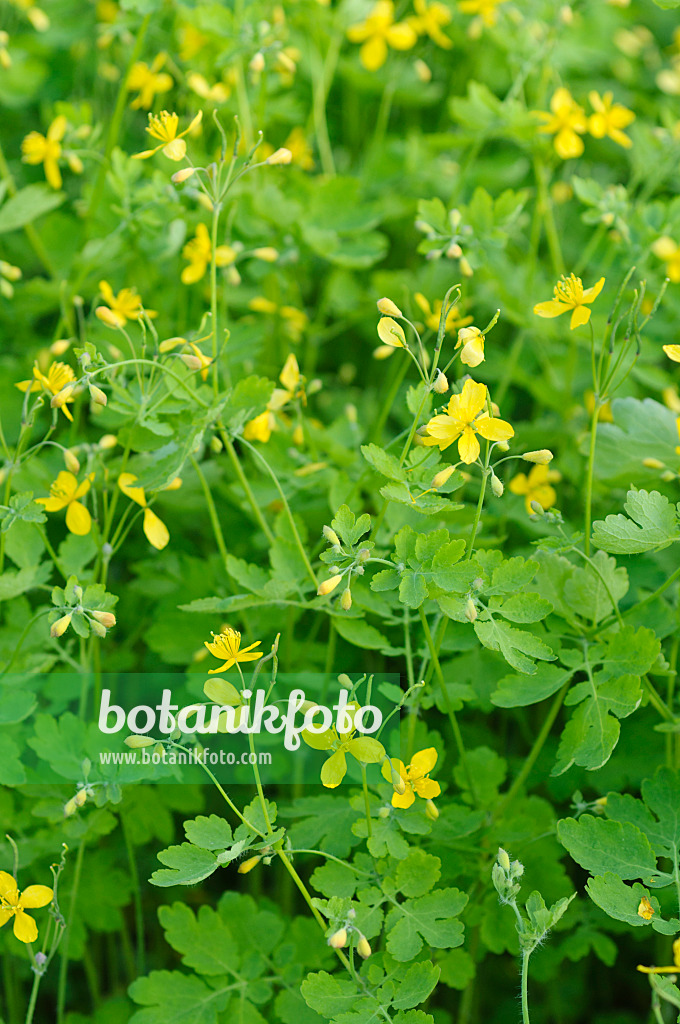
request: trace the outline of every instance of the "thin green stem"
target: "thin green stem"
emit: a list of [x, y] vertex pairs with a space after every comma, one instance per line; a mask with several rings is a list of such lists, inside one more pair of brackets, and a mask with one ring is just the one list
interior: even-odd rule
[[57, 993], [57, 1024], [63, 1022], [66, 997], [66, 988], [67, 982], [70, 938], [72, 930], [76, 906], [86, 842], [82, 838], [79, 844], [74, 867], [74, 874], [68, 913], [60, 960]]
[[128, 860], [133, 891], [136, 938], [136, 963], [138, 976], [145, 972], [145, 938], [144, 917], [138, 868], [133, 845], [131, 840], [129, 827], [125, 812], [121, 816], [121, 822]]
[[[483, 505], [488, 476], [488, 471], [485, 467], [481, 481], [480, 490], [478, 501], [473, 522], [466, 555], [467, 560], [471, 559], [473, 553], [475, 540], [479, 526]], [[488, 460], [488, 441], [487, 443], [487, 462]]]
[[228, 566], [228, 554], [216, 508], [208, 483], [202, 470], [199, 464], [195, 458], [191, 455], [191, 462], [199, 478], [204, 495], [215, 539], [226, 571]]
[[521, 994], [522, 1020], [523, 1024], [530, 1024], [528, 997], [528, 968], [530, 952], [524, 951], [522, 958], [521, 983]]
[[37, 998], [39, 987], [43, 974], [34, 969], [34, 975], [29, 1002], [25, 1019], [25, 1024], [32, 1024]]
[[275, 538], [270, 528], [263, 515], [241, 465], [232, 442], [223, 426], [220, 423], [220, 432], [222, 440], [235, 472], [244, 491], [258, 523], [270, 544], [274, 542]]
[[[219, 345], [218, 318], [217, 285], [217, 240], [221, 203], [216, 199], [213, 203], [211, 234], [210, 285], [211, 318], [212, 336], [212, 368], [213, 390], [216, 400], [219, 394], [219, 367], [218, 363]], [[227, 371], [227, 382], [229, 376]]]
[[367, 782], [366, 766], [361, 762], [362, 787], [363, 789], [365, 811], [367, 830], [367, 837], [371, 839], [372, 833], [372, 828], [369, 796]]
[[598, 418], [600, 406], [599, 396], [595, 394], [593, 411], [591, 419], [590, 442], [587, 468], [584, 523], [584, 549], [586, 556], [590, 556], [590, 538], [592, 518], [592, 501], [594, 466]]

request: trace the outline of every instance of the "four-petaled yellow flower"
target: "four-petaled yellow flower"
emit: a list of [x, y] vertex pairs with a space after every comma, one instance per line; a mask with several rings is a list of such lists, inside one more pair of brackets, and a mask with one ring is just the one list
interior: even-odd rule
[[552, 485], [562, 479], [559, 471], [551, 469], [546, 465], [538, 464], [533, 466], [528, 475], [522, 472], [516, 475], [508, 485], [510, 490], [513, 494], [525, 496], [525, 505], [527, 513], [532, 514], [531, 501], [537, 501], [545, 511], [554, 506], [557, 499], [556, 492]]
[[241, 650], [240, 646], [242, 633], [226, 625], [218, 635], [211, 632], [213, 638], [212, 642], [205, 641], [204, 645], [217, 659], [224, 659], [224, 663], [217, 668], [208, 670], [210, 674], [226, 671], [237, 663], [254, 661], [264, 656], [263, 652], [253, 650], [261, 644], [260, 640]]
[[139, 96], [130, 104], [133, 109], [143, 108], [148, 109], [152, 106], [156, 94], [167, 92], [173, 87], [174, 81], [170, 74], [160, 71], [167, 59], [167, 54], [161, 52], [154, 60], [150, 66], [143, 62], [138, 62], [133, 65], [128, 78], [127, 86], [130, 91], [139, 91]]
[[21, 148], [24, 162], [34, 165], [43, 163], [46, 180], [55, 190], [62, 187], [62, 178], [58, 163], [62, 150], [61, 142], [65, 134], [67, 126], [67, 120], [65, 116], [61, 115], [54, 119], [45, 135], [35, 131], [29, 133], [22, 141]]
[[479, 457], [480, 447], [476, 434], [480, 434], [485, 439], [496, 442], [505, 442], [514, 436], [514, 428], [504, 420], [490, 416], [487, 411], [482, 411], [487, 403], [487, 390], [486, 385], [467, 379], [461, 393], [453, 395], [449, 401], [446, 413], [437, 415], [430, 420], [426, 427], [427, 435], [421, 439], [424, 446], [437, 446], [443, 451], [458, 439], [458, 450], [461, 460], [467, 464], [473, 463]]
[[364, 735], [356, 736], [354, 718], [361, 706], [355, 701], [346, 704], [347, 731], [338, 730], [336, 725], [318, 732], [303, 730], [301, 736], [305, 743], [314, 749], [332, 751], [322, 767], [320, 775], [322, 784], [327, 788], [336, 788], [343, 780], [347, 772], [346, 754], [350, 754], [362, 764], [380, 763], [387, 756], [384, 747], [377, 739]]
[[118, 485], [121, 491], [131, 500], [144, 509], [143, 524], [143, 531], [150, 544], [158, 550], [163, 550], [169, 541], [169, 532], [166, 526], [152, 510], [148, 508], [144, 489], [138, 486], [134, 486], [138, 478], [134, 474], [126, 472], [121, 474], [118, 479]]
[[398, 773], [405, 787], [403, 793], [394, 793], [392, 797], [392, 806], [404, 809], [409, 807], [414, 803], [416, 795], [426, 800], [433, 799], [441, 794], [441, 788], [438, 782], [429, 778], [429, 773], [433, 770], [438, 756], [435, 748], [430, 747], [414, 754], [409, 765], [405, 766], [399, 759], [393, 758], [384, 762], [381, 770], [384, 777], [389, 781], [393, 781], [394, 772]]
[[458, 7], [462, 13], [478, 16], [483, 24], [488, 27], [492, 27], [496, 24], [498, 17], [498, 12], [497, 8], [507, 0], [459, 0]]
[[91, 473], [79, 484], [75, 475], [67, 471], [61, 471], [50, 487], [50, 496], [36, 498], [36, 502], [42, 504], [47, 512], [56, 512], [66, 508], [66, 526], [71, 533], [81, 536], [90, 533], [92, 522], [89, 510], [79, 500], [89, 491], [95, 474]]
[[13, 930], [16, 938], [25, 943], [32, 943], [37, 939], [38, 933], [37, 925], [31, 916], [26, 913], [26, 909], [37, 909], [47, 906], [52, 900], [54, 894], [52, 888], [42, 885], [32, 885], [20, 892], [13, 876], [7, 872], [0, 870], [0, 928], [14, 917]]
[[[68, 384], [76, 381], [76, 377], [72, 368], [63, 362], [58, 361], [51, 364], [46, 374], [42, 372], [36, 364], [33, 369], [34, 379], [15, 383], [16, 388], [24, 392], [29, 391], [34, 392], [43, 391], [52, 396], [58, 395]], [[75, 396], [71, 393], [66, 395], [60, 407], [68, 420], [73, 420], [72, 414], [67, 407], [67, 403], [72, 403]]]
[[150, 317], [158, 316], [155, 310], [144, 310], [141, 298], [134, 288], [122, 288], [116, 296], [111, 286], [106, 280], [100, 280], [99, 289], [107, 307], [97, 307], [95, 311], [97, 317], [110, 325], [114, 324], [119, 327], [124, 327], [129, 320], [139, 321], [144, 313]]
[[603, 138], [607, 136], [625, 148], [630, 148], [632, 144], [631, 140], [623, 131], [635, 118], [635, 114], [623, 105], [613, 102], [613, 92], [606, 92], [602, 97], [594, 90], [589, 93], [589, 100], [595, 112], [588, 118], [588, 130], [591, 136], [598, 138]]
[[[189, 266], [185, 267], [181, 275], [182, 283], [191, 284], [198, 282], [205, 274], [211, 260], [212, 250], [210, 238], [207, 228], [203, 223], [198, 223], [195, 237], [187, 242], [183, 248], [182, 253], [183, 258], [189, 261]], [[216, 247], [215, 254], [216, 266], [221, 267], [233, 264], [236, 258], [236, 252], [230, 245], [221, 245]]]
[[394, 3], [390, 0], [378, 0], [371, 12], [363, 22], [351, 26], [346, 33], [352, 43], [361, 43], [360, 61], [368, 71], [375, 71], [382, 67], [388, 57], [388, 47], [399, 50], [409, 50], [417, 43], [417, 36], [413, 27], [407, 21], [394, 23]]
[[650, 974], [673, 973], [680, 973], [680, 937], [672, 943], [674, 965], [670, 966], [654, 967], [649, 967], [641, 965], [637, 965], [637, 970], [643, 973]]
[[586, 324], [590, 319], [591, 311], [588, 307], [600, 293], [605, 282], [604, 276], [592, 287], [584, 290], [581, 278], [572, 274], [567, 278], [563, 277], [554, 287], [554, 299], [536, 304], [532, 310], [535, 314], [544, 318], [553, 318], [571, 310], [570, 329]]
[[162, 110], [159, 115], [148, 114], [149, 122], [145, 130], [154, 138], [160, 140], [159, 146], [133, 155], [135, 159], [148, 159], [160, 150], [168, 159], [177, 162], [183, 159], [186, 154], [186, 143], [183, 138], [200, 124], [202, 119], [202, 110], [197, 114], [186, 129], [178, 134], [179, 118], [177, 114]]
[[653, 244], [651, 248], [654, 254], [666, 263], [666, 274], [671, 282], [676, 283], [680, 282], [680, 245], [668, 236], [660, 236]]
[[[434, 332], [438, 331], [441, 314], [442, 300], [437, 300], [431, 305], [423, 293], [414, 293], [414, 299], [423, 314], [425, 325]], [[450, 308], [446, 321], [446, 331], [453, 331], [464, 327], [472, 323], [473, 316], [462, 316], [457, 303]]]
[[564, 160], [580, 156], [584, 149], [584, 143], [580, 136], [587, 130], [588, 122], [583, 108], [575, 102], [568, 89], [561, 87], [555, 91], [550, 102], [550, 112], [536, 110], [535, 114], [545, 120], [545, 124], [538, 128], [539, 132], [555, 135], [554, 146], [557, 153]]
[[424, 0], [414, 0], [414, 8], [417, 15], [408, 19], [410, 26], [420, 35], [427, 35], [434, 42], [443, 48], [448, 49], [452, 48], [452, 40], [442, 32], [442, 27], [450, 23], [452, 19], [451, 11], [442, 3], [437, 0], [429, 4]]

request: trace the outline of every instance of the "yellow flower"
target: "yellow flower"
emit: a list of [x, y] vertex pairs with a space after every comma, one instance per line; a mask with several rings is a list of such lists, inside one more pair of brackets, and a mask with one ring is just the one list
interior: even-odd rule
[[48, 183], [55, 189], [61, 188], [62, 178], [58, 163], [62, 150], [61, 142], [67, 129], [67, 119], [61, 114], [53, 120], [45, 136], [35, 131], [29, 133], [22, 142], [21, 146], [24, 162], [32, 165], [43, 164], [45, 176]]
[[143, 309], [141, 297], [137, 294], [135, 288], [122, 288], [116, 296], [111, 286], [106, 280], [100, 280], [99, 289], [108, 308], [99, 306], [95, 311], [97, 317], [110, 325], [114, 324], [119, 327], [124, 327], [128, 320], [140, 320], [144, 312], [150, 317], [158, 316], [156, 311]]
[[202, 75], [196, 72], [190, 72], [187, 76], [187, 83], [192, 90], [200, 97], [205, 100], [217, 104], [221, 104], [227, 101], [231, 95], [233, 82], [231, 80], [227, 81], [218, 81], [211, 87], [206, 78]]
[[400, 347], [406, 347], [404, 330], [399, 323], [390, 317], [382, 317], [379, 321], [377, 327], [377, 332], [384, 345], [395, 348]]
[[582, 107], [575, 102], [569, 91], [562, 86], [554, 93], [550, 103], [550, 112], [542, 111], [535, 111], [536, 115], [542, 118], [546, 123], [538, 129], [541, 133], [555, 134], [554, 145], [557, 154], [564, 160], [577, 157], [583, 153], [584, 145], [583, 141], [580, 137], [587, 129], [587, 119]]
[[388, 55], [388, 47], [399, 50], [408, 50], [416, 44], [417, 36], [412, 26], [407, 22], [394, 23], [394, 3], [390, 0], [378, 0], [371, 12], [365, 20], [350, 27], [347, 32], [348, 39], [354, 43], [361, 43], [360, 61], [368, 71], [375, 71], [384, 65]]
[[392, 806], [399, 808], [408, 808], [414, 803], [416, 795], [428, 801], [440, 795], [441, 789], [439, 783], [429, 778], [429, 773], [433, 770], [438, 756], [435, 748], [428, 748], [414, 754], [409, 765], [405, 766], [399, 759], [392, 758], [391, 763], [385, 760], [381, 770], [384, 777], [389, 781], [393, 781], [394, 770], [398, 773], [404, 785], [404, 789], [402, 793], [395, 792], [392, 797]]
[[308, 323], [308, 317], [304, 311], [288, 305], [280, 306], [263, 296], [255, 296], [248, 304], [251, 310], [265, 314], [278, 316], [281, 320], [286, 331], [293, 342], [299, 342]]
[[[424, 295], [418, 292], [414, 294], [414, 300], [424, 315], [425, 325], [433, 331], [438, 331], [441, 314], [442, 300], [436, 300], [432, 306]], [[473, 316], [463, 317], [456, 303], [447, 314], [446, 325], [446, 331], [454, 331], [472, 323]]]
[[667, 357], [673, 361], [680, 363], [680, 345], [678, 344], [663, 345], [663, 350]]
[[81, 536], [89, 533], [91, 529], [91, 516], [89, 510], [78, 500], [89, 491], [95, 474], [91, 473], [79, 484], [77, 478], [71, 473], [67, 471], [61, 471], [50, 487], [50, 496], [44, 498], [40, 497], [35, 500], [42, 504], [47, 512], [56, 512], [66, 508], [66, 526], [71, 533]]
[[593, 90], [589, 94], [589, 100], [595, 112], [588, 118], [588, 131], [594, 138], [602, 138], [607, 136], [625, 148], [630, 148], [632, 144], [631, 140], [623, 131], [635, 118], [635, 114], [623, 105], [613, 102], [613, 92], [607, 92], [601, 97], [598, 92]]
[[165, 525], [147, 505], [144, 488], [133, 486], [138, 479], [133, 473], [121, 473], [118, 479], [118, 485], [121, 491], [131, 500], [144, 509], [143, 530], [150, 544], [158, 550], [163, 550], [169, 541], [169, 532]]
[[313, 152], [307, 140], [307, 137], [302, 127], [295, 126], [282, 146], [292, 154], [291, 162], [298, 165], [302, 170], [313, 170], [315, 165], [313, 157]]
[[220, 659], [225, 659], [223, 664], [215, 669], [208, 670], [210, 675], [227, 670], [237, 663], [246, 662], [257, 660], [263, 656], [263, 652], [254, 650], [262, 641], [258, 641], [243, 649], [240, 648], [241, 638], [241, 633], [228, 626], [224, 626], [220, 634], [211, 633], [213, 638], [212, 642], [205, 641], [204, 645], [211, 654]]
[[442, 452], [458, 439], [458, 449], [461, 460], [467, 464], [473, 463], [479, 457], [480, 449], [477, 434], [488, 440], [505, 442], [514, 436], [514, 430], [510, 424], [501, 419], [490, 416], [488, 412], [482, 412], [487, 402], [487, 390], [486, 385], [467, 379], [461, 393], [453, 395], [449, 401], [446, 414], [435, 415], [426, 426], [427, 435], [422, 438], [422, 443], [426, 446], [438, 446]]
[[537, 501], [545, 511], [555, 505], [557, 494], [551, 484], [559, 481], [561, 477], [559, 471], [550, 469], [544, 464], [538, 464], [533, 466], [528, 475], [523, 472], [516, 475], [509, 484], [510, 491], [514, 494], [524, 496], [527, 513], [532, 514], [531, 501]]
[[651, 903], [647, 897], [643, 896], [640, 901], [637, 912], [639, 916], [648, 921], [651, 920], [655, 911]]
[[378, 763], [386, 758], [385, 748], [378, 740], [364, 735], [356, 736], [356, 730], [354, 726], [354, 717], [361, 707], [355, 700], [347, 704], [347, 714], [351, 722], [349, 729], [344, 732], [338, 731], [335, 725], [320, 732], [303, 731], [301, 735], [305, 743], [314, 749], [332, 751], [322, 767], [320, 776], [322, 784], [327, 788], [335, 788], [341, 783], [347, 772], [346, 754], [350, 754], [362, 764]]
[[47, 906], [53, 900], [53, 889], [43, 885], [32, 885], [20, 892], [12, 875], [4, 871], [0, 871], [0, 928], [14, 916], [13, 932], [16, 938], [25, 943], [32, 943], [37, 939], [38, 930], [34, 920], [26, 913], [26, 909], [35, 909]]
[[[58, 361], [51, 364], [46, 374], [42, 373], [36, 363], [33, 369], [34, 379], [16, 383], [16, 387], [23, 392], [29, 391], [34, 392], [43, 391], [52, 396], [59, 394], [67, 385], [76, 381], [76, 377], [71, 367], [64, 363]], [[69, 420], [73, 420], [72, 414], [67, 407], [67, 403], [72, 403], [74, 399], [73, 392], [66, 395], [60, 406], [65, 415]]]
[[243, 433], [245, 440], [252, 441], [256, 440], [266, 444], [269, 441], [272, 431], [275, 427], [275, 419], [271, 411], [267, 409], [262, 413], [247, 423], [244, 428]]
[[470, 326], [459, 329], [455, 350], [462, 346], [460, 357], [462, 363], [471, 367], [475, 367], [481, 363], [484, 359], [484, 335], [477, 327]]
[[[207, 228], [203, 223], [199, 223], [197, 227], [195, 237], [185, 244], [182, 251], [183, 258], [189, 261], [189, 266], [185, 267], [181, 275], [182, 283], [191, 284], [198, 282], [205, 274], [211, 260], [212, 250], [210, 238]], [[217, 267], [223, 267], [234, 263], [236, 258], [236, 251], [230, 245], [219, 245], [215, 251], [215, 258]]]
[[150, 66], [143, 62], [138, 62], [133, 65], [128, 78], [127, 87], [130, 91], [139, 91], [139, 96], [130, 104], [133, 109], [143, 108], [148, 109], [152, 106], [157, 93], [163, 93], [168, 91], [173, 87], [174, 81], [170, 74], [160, 71], [167, 59], [167, 54], [161, 52], [154, 60]]
[[442, 32], [442, 26], [449, 24], [452, 19], [451, 11], [442, 3], [436, 0], [428, 5], [427, 0], [414, 0], [414, 8], [417, 15], [408, 19], [409, 25], [420, 35], [426, 35], [442, 48], [450, 49], [452, 45], [452, 40]]
[[492, 27], [496, 24], [498, 16], [497, 8], [507, 0], [459, 0], [458, 7], [462, 13], [478, 16], [486, 27]]
[[676, 283], [680, 282], [680, 245], [668, 236], [662, 236], [655, 241], [651, 247], [652, 251], [655, 255], [666, 263], [666, 274], [672, 283]]
[[653, 967], [649, 967], [641, 965], [637, 965], [637, 970], [643, 973], [649, 974], [672, 973], [680, 973], [680, 937], [674, 941], [672, 946], [674, 963], [672, 966]]
[[572, 274], [567, 278], [562, 277], [554, 289], [554, 299], [534, 305], [533, 311], [536, 315], [546, 318], [553, 318], [571, 310], [570, 330], [585, 324], [590, 320], [591, 310], [586, 306], [594, 301], [601, 291], [605, 281], [604, 276], [592, 287], [584, 290], [582, 280]]
[[186, 144], [183, 138], [201, 123], [202, 117], [202, 110], [196, 115], [185, 130], [178, 134], [179, 118], [177, 114], [162, 110], [159, 115], [148, 114], [149, 122], [145, 130], [154, 138], [160, 140], [160, 144], [152, 149], [134, 154], [133, 159], [145, 159], [149, 158], [162, 149], [164, 155], [169, 159], [177, 162], [183, 159], [186, 153]]
[[276, 426], [276, 420], [274, 413], [278, 412], [290, 401], [295, 398], [301, 398], [303, 405], [306, 405], [305, 379], [300, 372], [298, 363], [295, 355], [290, 353], [278, 378], [284, 386], [283, 388], [274, 388], [266, 410], [245, 425], [243, 435], [246, 440], [257, 440], [265, 443], [269, 441], [272, 432]]
[[209, 372], [209, 368], [212, 362], [212, 359], [204, 354], [194, 342], [188, 342], [189, 346], [192, 350], [195, 359], [199, 360], [200, 366], [200, 372], [202, 380], [206, 382]]

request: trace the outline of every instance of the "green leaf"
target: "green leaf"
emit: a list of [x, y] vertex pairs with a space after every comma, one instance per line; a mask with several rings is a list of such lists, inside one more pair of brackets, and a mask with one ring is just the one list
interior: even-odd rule
[[211, 875], [219, 867], [215, 854], [208, 850], [204, 850], [189, 843], [183, 843], [178, 846], [172, 846], [158, 853], [157, 858], [167, 867], [155, 870], [151, 875], [150, 882], [158, 887], [167, 887], [173, 885], [194, 885]]
[[365, 513], [357, 520], [354, 514], [347, 505], [341, 505], [332, 521], [331, 526], [344, 542], [346, 546], [351, 547], [355, 546], [361, 537], [371, 529], [371, 520], [369, 515]]
[[238, 947], [226, 923], [220, 915], [211, 908], [206, 906], [200, 907], [196, 916], [185, 903], [176, 902], [171, 906], [163, 906], [159, 908], [158, 915], [167, 942], [182, 955], [183, 964], [202, 974], [211, 975], [228, 974], [236, 969], [239, 957]]
[[416, 899], [407, 900], [391, 910], [386, 918], [387, 949], [396, 960], [403, 962], [413, 959], [420, 951], [424, 941], [434, 948], [453, 948], [462, 944], [464, 930], [462, 924], [456, 919], [468, 902], [468, 896], [454, 887], [435, 891]]
[[129, 989], [130, 998], [147, 1009], [136, 1012], [130, 1019], [130, 1024], [188, 1024], [218, 1024], [218, 1016], [227, 1006], [229, 994], [209, 987], [198, 977], [175, 971], [152, 971], [148, 976], [139, 978], [132, 983]]
[[20, 749], [14, 741], [7, 733], [0, 733], [0, 785], [7, 786], [18, 786], [26, 783], [26, 773], [20, 759]]
[[674, 542], [680, 540], [680, 525], [675, 508], [666, 497], [656, 491], [636, 490], [629, 490], [624, 507], [630, 518], [620, 514], [607, 516], [604, 521], [596, 521], [593, 525], [593, 544], [607, 552], [629, 554], [662, 549]]
[[489, 610], [497, 613], [509, 620], [516, 623], [531, 623], [543, 620], [554, 608], [549, 601], [535, 593], [519, 593], [506, 598], [498, 596], [491, 596], [489, 603]]
[[387, 452], [382, 448], [375, 444], [361, 445], [361, 452], [368, 463], [382, 475], [393, 481], [404, 481], [407, 479], [406, 470], [399, 464], [399, 460], [393, 455]]
[[565, 668], [551, 664], [539, 663], [536, 667], [536, 673], [530, 676], [524, 675], [508, 675], [500, 679], [490, 698], [494, 705], [505, 708], [527, 706], [546, 699], [556, 693], [560, 688], [575, 672], [575, 668]]
[[596, 875], [588, 880], [586, 891], [595, 904], [612, 918], [622, 921], [633, 927], [643, 927], [651, 923], [638, 914], [638, 909], [643, 896], [649, 900], [656, 914], [659, 915], [659, 903], [640, 882], [635, 882], [632, 886], [628, 885], [613, 871], [609, 871], [602, 875]]
[[396, 653], [398, 649], [394, 648], [386, 637], [375, 628], [363, 619], [342, 617], [334, 615], [332, 619], [339, 634], [354, 646], [370, 650], [378, 650], [387, 654]]
[[39, 183], [26, 186], [6, 201], [0, 209], [0, 234], [16, 230], [32, 222], [41, 216], [61, 205], [66, 197], [64, 192], [53, 190], [49, 185]]
[[183, 822], [184, 830], [188, 841], [196, 846], [209, 850], [222, 850], [228, 848], [232, 842], [232, 831], [228, 822], [214, 813], [208, 817], [202, 816]]
[[608, 679], [606, 672], [593, 673], [593, 683], [580, 683], [571, 689], [565, 703], [570, 704], [582, 701], [563, 731], [553, 775], [560, 775], [574, 763], [591, 771], [602, 767], [610, 757], [619, 739], [620, 725], [618, 720], [632, 714], [640, 704], [642, 693], [639, 677], [629, 675]]
[[303, 997], [310, 1008], [328, 1018], [332, 1018], [353, 1008], [357, 998], [357, 989], [354, 983], [344, 979], [337, 978], [324, 971], [310, 973], [302, 983], [301, 990]]
[[623, 879], [648, 879], [657, 873], [656, 857], [647, 837], [635, 825], [597, 818], [586, 814], [577, 819], [568, 818], [558, 822], [557, 831], [558, 839], [577, 863], [594, 875], [604, 875], [608, 872], [613, 872]]
[[15, 522], [20, 521], [31, 523], [45, 523], [47, 518], [43, 506], [34, 501], [32, 492], [20, 492], [10, 498], [8, 510], [0, 511], [1, 532], [6, 532]]
[[425, 961], [413, 964], [399, 982], [397, 992], [392, 1001], [392, 1006], [398, 1010], [407, 1010], [415, 1007], [426, 999], [434, 989], [440, 976], [440, 969], [429, 962]]
[[473, 625], [478, 638], [484, 647], [501, 653], [507, 662], [521, 673], [532, 674], [536, 671], [535, 659], [550, 661], [555, 659], [555, 655], [550, 647], [537, 637], [525, 631], [519, 630], [495, 619], [483, 620], [478, 619]]
[[348, 867], [335, 861], [329, 861], [315, 869], [311, 877], [311, 884], [325, 896], [330, 897], [335, 896], [343, 898], [353, 897], [360, 877]]
[[413, 898], [423, 896], [431, 890], [440, 878], [441, 872], [441, 862], [439, 858], [416, 848], [409, 851], [408, 855], [400, 862], [397, 869], [396, 880], [397, 887], [405, 896]]
[[629, 586], [628, 573], [624, 567], [617, 568], [615, 559], [609, 557], [602, 551], [598, 551], [593, 554], [592, 563], [579, 567], [575, 567], [569, 579], [565, 582], [563, 594], [568, 607], [579, 616], [596, 623], [612, 612], [613, 608], [607, 589], [617, 603], [626, 595]]

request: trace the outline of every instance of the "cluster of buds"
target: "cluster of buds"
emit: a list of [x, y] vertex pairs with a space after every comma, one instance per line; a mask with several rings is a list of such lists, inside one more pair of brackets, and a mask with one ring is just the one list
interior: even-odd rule
[[323, 536], [331, 546], [329, 554], [341, 556], [344, 561], [351, 559], [350, 564], [341, 569], [337, 564], [329, 567], [330, 576], [319, 585], [316, 596], [326, 596], [330, 594], [344, 581], [345, 585], [340, 600], [340, 606], [344, 611], [348, 611], [352, 608], [351, 579], [352, 573], [359, 575], [364, 575], [364, 563], [370, 558], [370, 551], [368, 547], [360, 548], [354, 555], [344, 550], [339, 537], [332, 527], [325, 525], [323, 529]]
[[363, 934], [356, 926], [353, 922], [356, 914], [354, 909], [350, 907], [344, 925], [334, 931], [328, 938], [328, 945], [332, 948], [338, 950], [347, 946], [351, 936], [354, 936], [356, 940], [355, 945], [356, 951], [362, 959], [366, 959], [370, 957], [372, 952], [369, 942]]
[[[0, 294], [6, 298], [11, 299], [14, 293], [13, 284], [22, 277], [22, 271], [17, 267], [3, 260], [0, 260]], [[4, 33], [0, 32], [0, 65], [2, 61], [2, 40], [1, 38]]]
[[496, 861], [492, 870], [492, 881], [502, 903], [510, 904], [514, 903], [521, 887], [518, 881], [524, 873], [524, 866], [517, 860], [511, 862], [508, 854], [503, 848], [499, 848]]
[[92, 795], [85, 786], [79, 788], [75, 796], [69, 799], [64, 806], [63, 812], [65, 817], [71, 817], [81, 807], [85, 804], [88, 798], [88, 795]]
[[58, 638], [62, 636], [71, 624], [72, 619], [75, 614], [83, 617], [87, 622], [92, 633], [101, 638], [105, 637], [108, 629], [116, 625], [116, 617], [112, 612], [84, 607], [82, 603], [83, 599], [83, 590], [78, 584], [74, 584], [71, 592], [74, 603], [59, 610], [64, 613], [51, 624], [50, 633], [51, 638]]
[[426, 236], [425, 250], [427, 259], [436, 260], [444, 256], [449, 259], [457, 259], [462, 275], [470, 278], [473, 274], [473, 270], [463, 250], [461, 242], [466, 242], [472, 234], [473, 230], [471, 226], [462, 223], [462, 215], [459, 209], [452, 209], [448, 214], [448, 225], [442, 224], [435, 226], [421, 218], [416, 220], [415, 227]]

